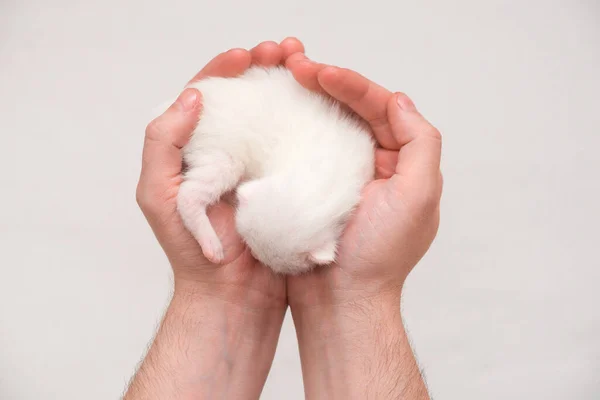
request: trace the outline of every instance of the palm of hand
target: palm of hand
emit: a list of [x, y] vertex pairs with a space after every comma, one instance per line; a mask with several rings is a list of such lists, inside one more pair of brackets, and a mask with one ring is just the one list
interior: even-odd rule
[[[358, 293], [362, 296], [379, 293], [389, 288], [401, 286], [408, 273], [426, 252], [437, 231], [439, 219], [437, 210], [425, 210], [422, 206], [412, 207], [413, 200], [402, 192], [410, 193], [410, 187], [397, 186], [398, 175], [387, 179], [378, 179], [365, 186], [360, 204], [348, 223], [340, 242], [336, 263], [327, 267], [319, 267], [307, 274], [288, 278], [288, 298], [291, 303], [298, 303], [304, 306], [351, 301], [346, 294]], [[337, 298], [330, 298], [328, 288], [342, 296]]]
[[392, 178], [375, 180], [365, 187], [362, 200], [354, 216], [349, 222], [342, 239], [337, 262], [349, 274], [368, 280], [369, 277], [380, 276], [387, 271], [394, 270], [396, 276], [406, 276], [427, 250], [436, 233], [439, 221], [436, 210], [420, 210], [410, 207], [414, 202], [410, 197], [410, 188], [397, 184], [398, 176], [394, 174]]

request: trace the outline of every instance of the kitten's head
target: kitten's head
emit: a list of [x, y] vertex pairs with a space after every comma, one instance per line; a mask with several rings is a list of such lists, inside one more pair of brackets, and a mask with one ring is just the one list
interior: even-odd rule
[[307, 271], [316, 265], [327, 265], [334, 261], [336, 253], [336, 244], [342, 228], [340, 221], [333, 216], [323, 215], [319, 208], [318, 197], [311, 197], [310, 193], [297, 182], [275, 178], [266, 178], [243, 183], [237, 188], [238, 207], [236, 218], [236, 228], [250, 249], [255, 258], [275, 271], [280, 273], [295, 274]]

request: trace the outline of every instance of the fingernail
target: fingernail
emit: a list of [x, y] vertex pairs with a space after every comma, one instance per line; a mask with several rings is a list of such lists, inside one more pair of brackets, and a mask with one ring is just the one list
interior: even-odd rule
[[397, 94], [397, 96], [396, 100], [398, 105], [402, 110], [407, 111], [416, 111], [416, 107], [412, 101], [409, 97], [403, 94]]
[[198, 90], [191, 88], [187, 88], [181, 93], [176, 102], [180, 107], [183, 111], [189, 111], [195, 108], [198, 100]]

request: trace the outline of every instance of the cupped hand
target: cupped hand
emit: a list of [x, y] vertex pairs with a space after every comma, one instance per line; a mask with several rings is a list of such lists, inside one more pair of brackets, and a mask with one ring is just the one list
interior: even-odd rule
[[340, 101], [368, 123], [379, 146], [376, 151], [376, 179], [365, 187], [361, 202], [343, 235], [335, 264], [324, 268], [318, 268], [305, 275], [288, 278], [288, 300], [291, 306], [308, 306], [349, 302], [389, 292], [398, 298], [407, 275], [427, 251], [436, 235], [439, 223], [439, 207], [442, 188], [442, 176], [440, 171], [441, 135], [419, 112], [411, 100], [404, 94], [391, 92], [353, 71], [312, 62], [301, 52], [288, 57], [286, 64], [300, 84], [311, 90], [324, 93]]
[[[174, 269], [175, 291], [189, 291], [196, 294], [219, 297], [226, 301], [252, 308], [269, 308], [286, 305], [285, 280], [275, 275], [267, 268], [256, 262], [242, 242], [235, 229], [233, 208], [223, 201], [210, 208], [209, 217], [224, 247], [228, 249], [227, 256], [222, 264], [214, 265], [206, 260], [198, 243], [185, 227], [178, 213], [176, 198], [182, 179], [182, 148], [187, 142], [197, 123], [202, 106], [201, 94], [195, 89], [185, 89], [174, 104], [147, 126], [144, 144], [141, 173], [136, 193], [138, 203]], [[249, 51], [242, 49], [233, 49], [219, 55], [209, 62], [191, 81], [199, 80], [210, 76], [231, 77], [239, 75], [252, 65], [272, 66], [285, 63], [287, 57], [294, 53], [303, 52], [303, 44], [296, 39], [288, 38], [279, 44], [272, 42], [263, 42]]]

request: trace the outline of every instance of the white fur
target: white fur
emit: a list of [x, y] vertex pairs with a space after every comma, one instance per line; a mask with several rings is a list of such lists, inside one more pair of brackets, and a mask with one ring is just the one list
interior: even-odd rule
[[184, 159], [188, 167], [178, 194], [178, 208], [185, 224], [199, 242], [205, 255], [213, 262], [221, 262], [224, 257], [223, 248], [206, 215], [206, 208], [220, 199], [223, 194], [237, 187], [238, 205], [236, 220], [237, 230], [249, 247], [254, 257], [278, 273], [300, 273], [318, 265], [329, 264], [335, 260], [337, 244], [348, 216], [359, 202], [361, 190], [374, 175], [374, 145], [368, 130], [339, 108], [338, 104], [299, 85], [288, 70], [280, 67], [267, 69], [254, 66], [241, 76], [234, 78], [208, 78], [189, 85], [201, 91], [204, 100], [201, 118], [189, 142], [183, 149]]

